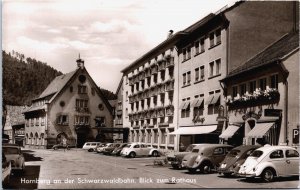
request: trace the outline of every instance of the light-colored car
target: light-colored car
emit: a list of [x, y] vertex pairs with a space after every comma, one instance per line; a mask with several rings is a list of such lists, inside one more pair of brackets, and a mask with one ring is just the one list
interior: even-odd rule
[[185, 167], [192, 173], [196, 172], [198, 169], [202, 173], [210, 173], [214, 168], [215, 170], [224, 159], [227, 153], [233, 148], [231, 145], [217, 144], [200, 144], [202, 145], [198, 145], [193, 148], [192, 152], [184, 156], [182, 163], [183, 166]]
[[169, 164], [175, 169], [181, 169], [182, 167], [182, 160], [184, 156], [191, 152], [193, 148], [197, 145], [201, 145], [199, 144], [190, 144], [186, 149], [184, 152], [171, 152], [167, 155], [167, 159], [168, 163]]
[[87, 142], [83, 145], [82, 149], [87, 150], [90, 152], [93, 152], [95, 149], [100, 143], [101, 142]]
[[121, 154], [122, 156], [127, 157], [133, 158], [137, 156], [151, 156], [156, 157], [160, 155], [158, 149], [151, 147], [147, 146], [146, 144], [138, 143], [132, 143], [130, 144], [129, 144], [125, 147], [122, 149]]
[[255, 150], [246, 160], [240, 168], [239, 172], [238, 172], [240, 176], [247, 177], [261, 177], [264, 181], [268, 182], [272, 181], [275, 177], [284, 176], [299, 175], [299, 155], [298, 151], [294, 148], [287, 146], [275, 146], [265, 145], [265, 146]]
[[3, 186], [9, 185], [10, 181], [11, 169], [11, 162], [9, 161], [7, 161], [6, 157], [3, 151], [2, 153], [2, 182]]
[[241, 165], [245, 162], [246, 159], [253, 151], [262, 146], [256, 145], [243, 145], [236, 147], [229, 152], [226, 156], [224, 160], [220, 163], [220, 168], [219, 166], [218, 171], [221, 175], [221, 173], [225, 176], [229, 176], [233, 175], [236, 176], [239, 170]]
[[25, 159], [22, 152], [20, 147], [16, 145], [12, 145], [6, 144], [8, 145], [3, 144], [2, 149], [6, 157], [7, 161], [11, 162], [11, 169], [14, 170], [24, 171], [25, 167]]

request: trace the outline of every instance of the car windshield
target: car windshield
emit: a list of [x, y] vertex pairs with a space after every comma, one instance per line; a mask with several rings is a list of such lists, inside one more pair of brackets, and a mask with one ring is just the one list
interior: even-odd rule
[[195, 146], [196, 145], [191, 144], [186, 148], [186, 152], [191, 152]]
[[228, 155], [228, 156], [233, 157], [237, 156], [241, 151], [239, 150], [233, 149], [235, 150], [231, 150]]
[[259, 158], [263, 153], [263, 151], [257, 150], [256, 149], [253, 153], [252, 152], [250, 156], [252, 157]]
[[6, 154], [18, 154], [19, 153], [19, 149], [18, 148], [8, 147], [3, 147], [3, 152]]
[[199, 149], [192, 149], [193, 154], [194, 153], [198, 153], [199, 151]]

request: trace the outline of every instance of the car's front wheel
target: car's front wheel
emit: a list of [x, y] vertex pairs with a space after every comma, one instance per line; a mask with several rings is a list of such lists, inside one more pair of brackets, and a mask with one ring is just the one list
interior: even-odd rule
[[152, 153], [152, 157], [158, 157], [159, 155], [158, 151], [153, 151]]
[[130, 158], [135, 158], [136, 157], [136, 153], [135, 152], [131, 152], [129, 155]]
[[87, 150], [89, 151], [87, 152], [93, 152], [95, 150], [91, 148]]
[[264, 181], [269, 182], [273, 181], [275, 175], [274, 171], [270, 168], [267, 168], [262, 172], [261, 177]]
[[211, 163], [207, 162], [205, 162], [201, 164], [200, 169], [201, 173], [211, 173], [212, 167]]

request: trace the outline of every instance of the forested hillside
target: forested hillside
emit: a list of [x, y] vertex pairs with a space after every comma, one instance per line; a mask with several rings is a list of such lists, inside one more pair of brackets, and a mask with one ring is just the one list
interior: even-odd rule
[[11, 105], [30, 105], [32, 99], [38, 96], [48, 85], [55, 77], [62, 74], [62, 73], [53, 68], [45, 63], [29, 57], [25, 58], [24, 54], [19, 53], [14, 51], [8, 54], [4, 51], [2, 51], [2, 55], [3, 83], [3, 103]]
[[[29, 57], [25, 58], [25, 55], [15, 51], [7, 53], [4, 51], [2, 51], [2, 67], [3, 75], [2, 73], [3, 81], [3, 101], [4, 105], [30, 105], [32, 99], [38, 97], [55, 77], [62, 74], [62, 72], [58, 71], [45, 63]], [[116, 95], [113, 93], [105, 89], [101, 89], [105, 97], [109, 100], [116, 99]]]

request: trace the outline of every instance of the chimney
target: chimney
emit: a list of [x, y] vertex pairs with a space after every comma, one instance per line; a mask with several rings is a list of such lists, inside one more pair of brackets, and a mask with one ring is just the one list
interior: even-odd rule
[[169, 30], [169, 32], [167, 38], [170, 38], [173, 34], [173, 30]]
[[85, 68], [84, 67], [84, 59], [83, 61], [80, 57], [80, 53], [79, 55], [79, 57], [76, 61], [77, 63], [77, 67], [81, 69]]

